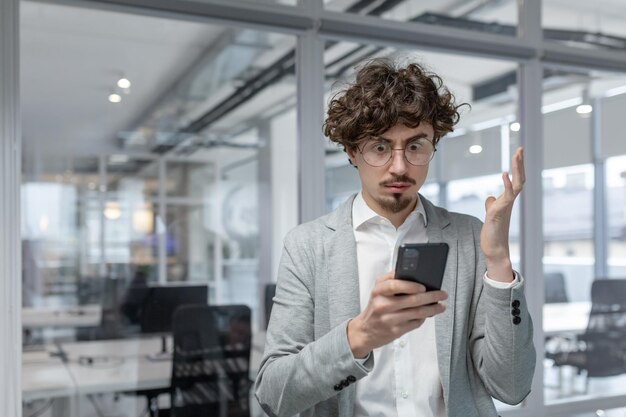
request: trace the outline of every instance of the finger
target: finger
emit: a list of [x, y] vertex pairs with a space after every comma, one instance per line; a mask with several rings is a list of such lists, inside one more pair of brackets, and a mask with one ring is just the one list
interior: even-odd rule
[[518, 148], [512, 158], [513, 184], [513, 190], [517, 196], [522, 189], [525, 179], [525, 175], [523, 161], [523, 148]]
[[489, 196], [485, 201], [485, 211], [488, 211], [491, 206], [496, 200], [497, 199], [493, 196]]
[[423, 285], [415, 282], [401, 279], [394, 279], [390, 280], [385, 280], [381, 282], [376, 284], [373, 292], [376, 291], [376, 294], [386, 296], [395, 296], [399, 294], [414, 294], [423, 293], [427, 290]]
[[390, 321], [398, 324], [413, 320], [417, 320], [429, 318], [442, 313], [445, 311], [446, 307], [443, 303], [434, 303], [427, 305], [401, 310], [393, 314]]
[[395, 273], [393, 272], [389, 272], [387, 273], [382, 275], [376, 278], [375, 284], [386, 281], [392, 279], [394, 279]]
[[448, 296], [447, 292], [439, 290], [437, 291], [430, 291], [423, 293], [407, 295], [402, 295], [394, 297], [395, 310], [409, 309], [446, 300]]
[[502, 175], [505, 190], [504, 195], [514, 196], [514, 191], [512, 182], [508, 172], [504, 171]]

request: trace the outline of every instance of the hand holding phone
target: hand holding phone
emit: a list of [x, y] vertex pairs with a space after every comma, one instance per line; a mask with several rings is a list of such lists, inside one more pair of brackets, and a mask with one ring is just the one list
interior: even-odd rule
[[441, 289], [447, 258], [449, 247], [446, 243], [426, 243], [424, 244], [404, 244], [399, 247], [395, 273], [395, 278], [417, 282], [425, 286], [427, 291], [437, 290]]

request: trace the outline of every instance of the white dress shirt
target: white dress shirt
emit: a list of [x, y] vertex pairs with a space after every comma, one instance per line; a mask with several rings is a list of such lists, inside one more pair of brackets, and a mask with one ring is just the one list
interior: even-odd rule
[[[367, 376], [359, 381], [356, 386], [355, 417], [445, 417], [446, 413], [438, 365], [434, 318], [429, 318], [424, 321], [423, 325], [388, 344], [373, 350], [374, 366]], [[426, 230], [427, 222], [426, 214], [419, 198], [415, 209], [398, 229], [387, 219], [375, 213], [367, 204], [359, 192], [354, 201], [352, 211], [354, 235], [356, 240], [361, 312], [367, 306], [376, 278], [395, 269], [395, 264], [398, 247], [405, 243], [426, 243], [428, 239]], [[500, 283], [484, 277], [485, 281], [492, 285], [502, 288], [507, 288], [518, 282], [518, 274], [512, 283]], [[362, 365], [365, 361], [357, 360]]]

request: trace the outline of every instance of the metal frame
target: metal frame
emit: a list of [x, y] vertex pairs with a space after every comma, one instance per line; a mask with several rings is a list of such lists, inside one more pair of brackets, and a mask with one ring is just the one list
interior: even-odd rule
[[20, 192], [21, 170], [21, 133], [19, 91], [19, 0], [2, 0], [0, 4], [0, 183], [0, 376], [0, 416], [22, 416], [21, 369], [21, 239]]
[[[67, 4], [196, 21], [235, 25], [255, 29], [294, 34], [298, 36], [297, 53], [300, 210], [299, 221], [306, 221], [324, 213], [324, 147], [320, 132], [323, 104], [323, 48], [325, 40], [350, 40], [364, 43], [435, 50], [459, 54], [514, 60], [520, 64], [520, 121], [522, 125], [522, 142], [526, 150], [527, 182], [521, 201], [522, 217], [522, 273], [528, 278], [526, 289], [530, 310], [535, 322], [535, 340], [539, 358], [531, 393], [522, 408], [500, 412], [504, 416], [558, 415], [626, 404], [626, 395], [545, 405], [543, 395], [543, 352], [542, 309], [544, 295], [541, 283], [543, 248], [536, 243], [542, 241], [542, 195], [541, 172], [543, 167], [541, 98], [542, 94], [541, 80], [544, 65], [564, 66], [613, 71], [626, 72], [626, 56], [609, 51], [580, 49], [544, 41], [541, 26], [541, 1], [519, 1], [519, 22], [517, 38], [446, 28], [417, 23], [387, 21], [373, 17], [324, 11], [322, 0], [308, 0], [296, 7], [220, 0], [205, 0], [198, 2], [183, 0], [62, 0]], [[4, 171], [0, 199], [9, 208], [0, 212], [0, 217], [12, 233], [4, 233], [0, 245], [3, 255], [19, 244], [19, 187], [19, 130], [17, 114], [18, 109], [17, 84], [17, 45], [18, 27], [17, 0], [0, 1], [0, 69], [0, 86], [10, 94], [2, 94], [2, 132], [2, 158]], [[19, 307], [15, 304], [19, 297], [19, 280], [5, 278], [19, 275], [19, 253], [11, 252], [11, 263], [1, 262], [5, 277], [0, 298], [6, 300], [0, 337], [4, 342], [1, 347], [4, 381], [1, 404], [6, 415], [20, 415], [19, 398], [19, 353], [15, 352], [20, 328]], [[18, 150], [12, 154], [12, 140], [18, 144]]]

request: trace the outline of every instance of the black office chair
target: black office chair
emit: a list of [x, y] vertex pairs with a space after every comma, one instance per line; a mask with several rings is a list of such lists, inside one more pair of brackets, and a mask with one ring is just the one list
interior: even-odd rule
[[592, 304], [588, 323], [585, 333], [579, 336], [574, 348], [545, 355], [554, 360], [554, 366], [574, 366], [579, 373], [586, 372], [585, 393], [588, 389], [589, 378], [614, 376], [626, 373], [626, 279], [599, 279], [592, 282], [591, 297]]
[[175, 311], [173, 323], [174, 352], [170, 391], [170, 410], [160, 410], [159, 416], [182, 417], [218, 416], [239, 417], [249, 417], [250, 413], [249, 401], [251, 382], [249, 378], [249, 366], [251, 342], [251, 310], [245, 305], [230, 305], [216, 306], [195, 305], [181, 307]]
[[275, 283], [271, 284], [267, 284], [265, 287], [264, 301], [265, 321], [265, 328], [267, 329], [269, 322], [271, 314], [273, 303], [273, 299], [275, 295], [276, 291], [276, 284]]
[[560, 272], [556, 272], [552, 273], [544, 273], [545, 304], [552, 303], [565, 303], [569, 301], [569, 298], [567, 294], [564, 275]]

